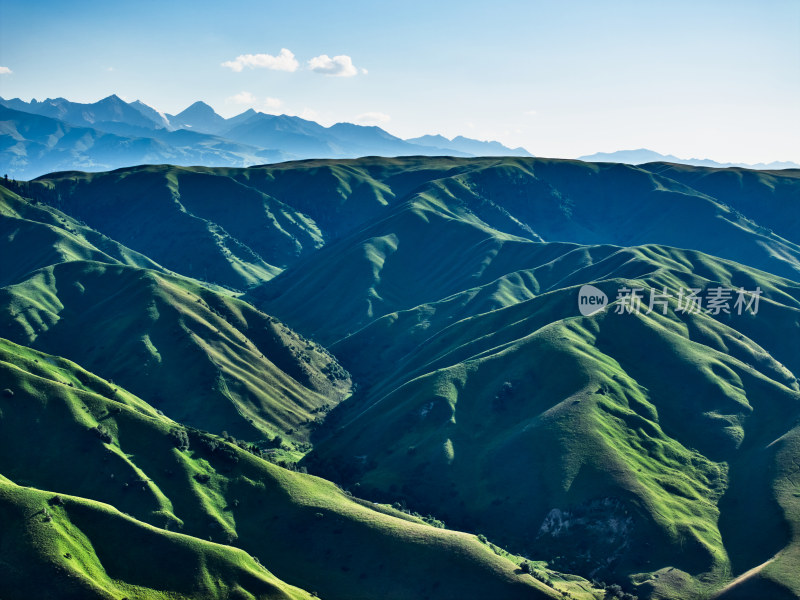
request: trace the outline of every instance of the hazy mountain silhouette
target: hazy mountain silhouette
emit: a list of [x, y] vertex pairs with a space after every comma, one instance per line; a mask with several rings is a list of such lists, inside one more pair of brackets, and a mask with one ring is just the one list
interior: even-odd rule
[[[264, 114], [250, 109], [226, 120], [205, 103], [197, 101], [176, 115], [166, 114], [138, 100], [129, 104], [113, 95], [91, 104], [74, 103], [62, 98], [26, 102], [19, 99], [0, 99], [0, 105], [18, 112], [4, 114], [5, 123], [0, 135], [0, 171], [18, 179], [32, 178], [56, 170], [103, 170], [145, 163], [239, 167], [285, 160], [315, 158], [350, 158], [372, 155], [390, 156], [435, 155], [471, 156], [484, 155], [530, 155], [523, 149], [509, 149], [496, 142], [482, 142], [461, 137], [450, 140], [434, 136], [426, 136], [417, 140], [403, 140], [378, 127], [339, 122], [330, 128], [296, 116]], [[59, 121], [45, 126], [56, 136], [26, 138], [24, 131], [45, 127], [42, 121], [26, 123], [34, 115]], [[82, 128], [71, 137], [64, 137], [61, 133]]]
[[407, 142], [419, 145], [441, 149], [454, 156], [532, 156], [528, 151], [520, 147], [511, 149], [495, 141], [481, 141], [460, 136], [455, 137], [451, 140], [441, 135], [425, 135], [420, 137], [407, 139]]
[[797, 163], [786, 161], [753, 164], [739, 163], [722, 163], [709, 159], [699, 159], [695, 158], [685, 159], [679, 158], [673, 155], [666, 155], [647, 149], [642, 148], [637, 150], [623, 150], [607, 153], [601, 152], [580, 157], [580, 159], [589, 162], [617, 162], [637, 165], [652, 162], [667, 162], [697, 166], [702, 166], [718, 168], [735, 167], [769, 170], [800, 168]]

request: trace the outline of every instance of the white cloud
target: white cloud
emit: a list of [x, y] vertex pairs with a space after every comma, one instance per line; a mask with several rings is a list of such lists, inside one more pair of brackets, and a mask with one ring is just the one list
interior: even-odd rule
[[380, 125], [388, 123], [391, 119], [389, 115], [379, 112], [368, 112], [356, 116], [354, 120], [356, 124], [367, 125]]
[[266, 97], [263, 103], [264, 107], [268, 109], [276, 109], [282, 107], [282, 101], [279, 99], [271, 97]]
[[14, 72], [9, 68], [4, 66], [0, 66], [0, 75], [11, 74]]
[[256, 98], [251, 92], [243, 91], [235, 95], [227, 98], [225, 102], [236, 104], [251, 105], [256, 102]]
[[332, 58], [325, 54], [314, 57], [308, 61], [308, 66], [312, 71], [330, 76], [351, 77], [358, 74], [358, 70], [354, 65], [350, 56], [344, 55], [339, 55]]
[[241, 72], [245, 67], [250, 68], [264, 68], [272, 70], [277, 70], [293, 72], [298, 68], [299, 64], [292, 52], [283, 47], [277, 56], [266, 54], [247, 54], [239, 56], [234, 60], [221, 63], [223, 67], [229, 68], [236, 72]]
[[523, 114], [527, 116], [533, 116], [537, 115], [537, 111], [535, 110], [525, 110]]

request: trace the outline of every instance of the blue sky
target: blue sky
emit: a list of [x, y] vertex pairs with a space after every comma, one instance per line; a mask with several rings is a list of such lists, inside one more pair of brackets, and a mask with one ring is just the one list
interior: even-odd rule
[[62, 96], [75, 101], [92, 102], [113, 93], [175, 114], [199, 98], [227, 117], [248, 109], [305, 116], [327, 125], [339, 121], [377, 124], [401, 138], [433, 133], [498, 140], [542, 156], [573, 157], [594, 152], [645, 147], [683, 157], [749, 162], [800, 159], [800, 3], [796, 1], [586, 2], [578, 1], [334, 2], [74, 1], [69, 2], [0, 0], [0, 87], [0, 96], [30, 99]]

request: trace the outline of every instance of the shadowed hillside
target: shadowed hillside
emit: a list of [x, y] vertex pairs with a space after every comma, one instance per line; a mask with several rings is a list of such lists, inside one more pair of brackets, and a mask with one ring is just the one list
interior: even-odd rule
[[74, 260], [88, 260], [140, 267], [162, 271], [166, 271], [152, 260], [100, 234], [56, 209], [40, 203], [33, 203], [4, 187], [0, 186], [0, 275], [0, 286], [16, 282], [34, 270], [54, 264]]
[[[101, 174], [64, 173], [40, 178], [30, 186], [30, 195], [60, 209], [178, 273], [241, 289], [266, 281], [328, 242], [357, 232], [363, 225], [390, 213], [391, 208], [408, 201], [440, 204], [455, 218], [481, 222], [497, 230], [535, 241], [627, 245], [655, 243], [702, 251], [794, 279], [800, 279], [800, 247], [791, 226], [797, 219], [800, 183], [795, 171], [775, 172], [650, 165], [639, 166], [532, 158], [443, 158], [411, 157], [346, 160], [313, 160], [241, 169], [217, 168], [138, 167]], [[747, 185], [730, 185], [720, 181], [723, 176], [742, 179]]]

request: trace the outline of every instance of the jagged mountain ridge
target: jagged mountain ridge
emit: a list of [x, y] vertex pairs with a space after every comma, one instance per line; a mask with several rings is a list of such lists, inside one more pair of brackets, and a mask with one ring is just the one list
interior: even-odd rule
[[424, 155], [529, 154], [521, 149], [509, 149], [497, 143], [457, 138], [442, 148], [400, 139], [377, 127], [342, 123], [327, 127], [294, 116], [264, 114], [250, 109], [226, 120], [204, 102], [198, 101], [176, 115], [165, 114], [139, 101], [128, 103], [113, 95], [94, 103], [75, 103], [62, 98], [26, 102], [17, 98], [0, 100], [0, 171], [16, 179], [28, 179], [58, 170], [106, 170], [135, 164], [166, 163], [185, 165], [230, 166], [240, 167], [292, 159], [378, 155]]

